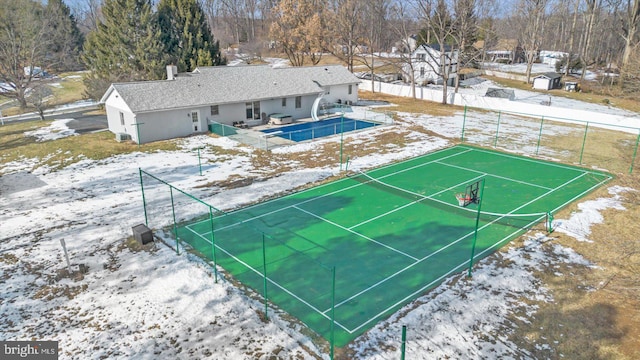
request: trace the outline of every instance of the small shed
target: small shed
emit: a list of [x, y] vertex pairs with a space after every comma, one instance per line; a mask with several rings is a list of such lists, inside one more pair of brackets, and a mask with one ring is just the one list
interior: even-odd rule
[[485, 94], [485, 97], [502, 98], [510, 100], [514, 100], [515, 98], [515, 94], [514, 90], [509, 89], [493, 88], [488, 88]]
[[562, 75], [554, 72], [550, 72], [541, 74], [533, 78], [533, 88], [536, 89], [547, 90], [559, 88], [561, 87], [561, 83], [560, 83]]

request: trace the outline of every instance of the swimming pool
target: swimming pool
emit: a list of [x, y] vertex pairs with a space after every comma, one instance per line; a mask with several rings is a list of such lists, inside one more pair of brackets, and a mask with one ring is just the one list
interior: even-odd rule
[[342, 132], [348, 132], [376, 126], [381, 124], [372, 122], [345, 118], [338, 117], [314, 122], [308, 122], [269, 129], [260, 131], [267, 134], [272, 133], [276, 136], [297, 142], [338, 134]]

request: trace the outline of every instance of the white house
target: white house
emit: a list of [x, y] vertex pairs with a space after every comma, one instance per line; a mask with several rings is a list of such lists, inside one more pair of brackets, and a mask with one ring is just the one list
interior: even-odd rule
[[568, 58], [569, 54], [565, 52], [555, 51], [551, 51], [541, 50], [539, 53], [539, 58], [542, 63], [554, 66], [556, 65], [556, 63], [566, 58]]
[[442, 52], [437, 44], [421, 45], [416, 48], [411, 55], [411, 64], [407, 63], [403, 64], [403, 74], [405, 82], [410, 82], [410, 75], [413, 69], [415, 83], [419, 85], [425, 85], [431, 83], [438, 84], [442, 84], [443, 77], [441, 73], [440, 66], [443, 62], [448, 66], [447, 75], [447, 79], [448, 83], [452, 83], [456, 75], [458, 66], [458, 52], [446, 48]]
[[342, 66], [334, 65], [306, 67], [273, 68], [268, 65], [232, 66], [200, 67], [189, 73], [177, 73], [175, 66], [167, 66], [167, 80], [115, 83], [111, 85], [101, 99], [106, 108], [109, 130], [121, 138], [129, 137], [137, 143], [142, 143], [179, 137], [208, 131], [208, 125], [215, 122], [230, 125], [241, 121], [250, 126], [266, 123], [271, 114], [289, 115], [292, 119], [309, 118], [314, 102], [319, 98], [325, 102], [355, 103], [358, 99], [358, 89], [359, 79]]

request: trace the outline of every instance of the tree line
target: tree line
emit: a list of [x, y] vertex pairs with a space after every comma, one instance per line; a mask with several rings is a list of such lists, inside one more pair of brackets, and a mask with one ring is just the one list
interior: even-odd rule
[[190, 71], [199, 66], [223, 65], [227, 60], [221, 55], [218, 41], [214, 39], [204, 11], [196, 0], [160, 0], [155, 7], [150, 0], [104, 0], [95, 13], [96, 18], [92, 28], [82, 33], [77, 18], [62, 0], [49, 0], [46, 5], [34, 0], [0, 0], [0, 95], [16, 100], [23, 109], [29, 105], [38, 108], [42, 101], [44, 91], [34, 79], [47, 75], [43, 70], [58, 72], [83, 69], [88, 70], [84, 78], [87, 98], [100, 99], [110, 84], [116, 82], [163, 79], [166, 64], [176, 65], [179, 71]]
[[[111, 82], [161, 79], [166, 64], [176, 64], [180, 71], [189, 71], [197, 66], [218, 65], [227, 62], [220, 49], [234, 47], [237, 51], [259, 57], [264, 53], [284, 54], [293, 66], [319, 63], [326, 54], [336, 56], [350, 71], [370, 71], [372, 80], [379, 68], [411, 73], [414, 60], [409, 54], [419, 44], [435, 44], [442, 51], [433, 71], [447, 78], [463, 67], [482, 67], [488, 59], [487, 51], [499, 49], [506, 41], [523, 54], [528, 76], [540, 50], [554, 50], [568, 54], [560, 71], [586, 73], [584, 69], [599, 69], [606, 75], [599, 77], [602, 83], [629, 93], [640, 91], [640, 0], [159, 0], [156, 4], [150, 0], [78, 0], [71, 9], [61, 0], [50, 0], [45, 4], [32, 0], [0, 0], [0, 81], [5, 84], [0, 89], [0, 94], [17, 100], [24, 106], [33, 75], [25, 73], [24, 68], [39, 66], [54, 71], [89, 69], [85, 81], [88, 98], [99, 99]], [[457, 54], [457, 67], [451, 66], [453, 54]], [[380, 56], [393, 51], [396, 57]]]

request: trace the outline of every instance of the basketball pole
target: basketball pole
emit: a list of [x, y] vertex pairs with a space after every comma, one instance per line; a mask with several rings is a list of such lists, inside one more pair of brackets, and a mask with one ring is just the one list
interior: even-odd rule
[[481, 212], [481, 208], [484, 190], [485, 178], [482, 178], [482, 182], [480, 190], [480, 193], [478, 197], [478, 205], [475, 225], [474, 236], [472, 244], [471, 255], [469, 263], [468, 276], [469, 277], [473, 276], [472, 275], [473, 260], [475, 255], [475, 250], [478, 234], [479, 221]]

